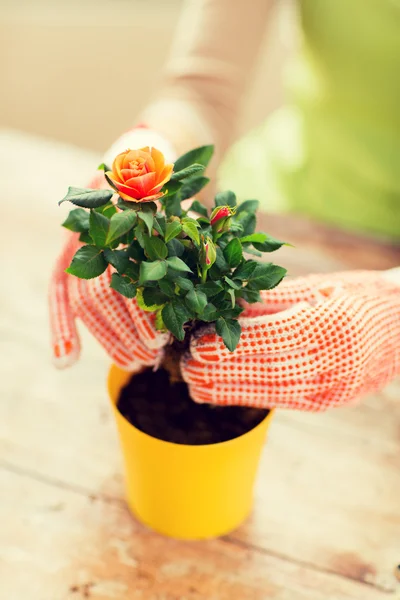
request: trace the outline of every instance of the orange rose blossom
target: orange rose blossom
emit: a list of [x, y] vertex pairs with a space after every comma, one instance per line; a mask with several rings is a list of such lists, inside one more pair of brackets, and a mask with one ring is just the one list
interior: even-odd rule
[[119, 194], [124, 200], [139, 203], [152, 201], [160, 198], [163, 194], [160, 190], [170, 178], [173, 170], [173, 164], [165, 164], [164, 156], [160, 151], [155, 148], [145, 147], [138, 150], [127, 150], [119, 154], [115, 159], [112, 166], [112, 171], [106, 172], [106, 175], [113, 186], [117, 189]]

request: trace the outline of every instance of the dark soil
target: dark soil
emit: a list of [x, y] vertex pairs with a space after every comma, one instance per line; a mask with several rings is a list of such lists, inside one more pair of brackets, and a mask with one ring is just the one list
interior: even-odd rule
[[164, 368], [154, 372], [150, 369], [146, 369], [141, 373], [134, 376], [122, 391], [118, 403], [118, 408], [122, 415], [138, 429], [156, 438], [163, 440], [180, 444], [197, 445], [210, 444], [222, 442], [235, 438], [249, 431], [259, 424], [268, 415], [268, 410], [264, 410], [238, 406], [230, 407], [221, 407], [205, 404], [196, 404], [190, 397], [186, 383], [182, 382], [170, 384], [170, 376]]

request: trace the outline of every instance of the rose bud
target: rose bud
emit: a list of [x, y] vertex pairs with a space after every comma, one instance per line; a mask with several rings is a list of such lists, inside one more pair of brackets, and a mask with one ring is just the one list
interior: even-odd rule
[[228, 231], [230, 222], [230, 217], [236, 212], [229, 206], [219, 206], [214, 209], [211, 214], [210, 221], [212, 227], [219, 233], [223, 231]]
[[105, 173], [111, 185], [117, 190], [119, 194], [125, 201], [138, 203], [154, 201], [162, 196], [161, 188], [169, 181], [173, 170], [173, 164], [165, 164], [164, 156], [160, 151], [153, 147], [145, 147], [138, 150], [128, 150], [118, 155], [115, 159], [112, 166], [112, 170]]
[[200, 261], [203, 266], [207, 269], [211, 268], [214, 263], [216, 259], [216, 248], [213, 242], [210, 237], [206, 237], [202, 236], [200, 252]]

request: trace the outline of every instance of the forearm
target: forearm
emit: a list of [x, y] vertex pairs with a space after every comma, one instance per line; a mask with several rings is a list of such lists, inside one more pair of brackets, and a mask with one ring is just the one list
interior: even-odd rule
[[244, 9], [228, 0], [187, 0], [177, 28], [174, 47], [166, 67], [163, 82], [158, 93], [141, 117], [147, 125], [164, 135], [176, 147], [178, 154], [199, 145], [213, 143], [216, 147], [216, 158], [214, 168], [235, 136], [237, 122], [246, 88], [249, 82], [263, 37], [272, 0], [253, 0], [251, 6]]

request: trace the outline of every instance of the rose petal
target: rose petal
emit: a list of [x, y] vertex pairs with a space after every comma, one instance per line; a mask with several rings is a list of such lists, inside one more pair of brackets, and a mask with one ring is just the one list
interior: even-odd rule
[[124, 185], [123, 183], [114, 181], [116, 187], [121, 197], [136, 200], [136, 201], [140, 200], [140, 194], [138, 194], [136, 190], [131, 187]]
[[149, 196], [145, 196], [145, 197], [139, 199], [133, 198], [129, 196], [123, 192], [119, 191], [120, 196], [125, 200], [137, 203], [153, 201], [158, 199], [163, 196], [163, 193], [154, 194]]
[[164, 185], [171, 177], [171, 176], [173, 169], [174, 164], [167, 164], [161, 172], [160, 174], [157, 174], [157, 180], [156, 178], [157, 185]]
[[113, 175], [117, 180], [121, 180], [121, 171], [125, 156], [126, 152], [122, 152], [115, 158], [112, 167]]
[[155, 172], [156, 170], [155, 164], [150, 154], [148, 156], [147, 154], [145, 165], [146, 172]]
[[135, 161], [136, 161], [140, 158], [140, 154], [139, 150], [129, 150], [125, 152], [123, 168], [129, 168], [129, 163]]
[[122, 178], [122, 182], [125, 183], [129, 180], [135, 178], [139, 177], [146, 174], [146, 171], [142, 172], [138, 169], [122, 169], [121, 172]]
[[155, 169], [153, 169], [157, 172], [161, 172], [164, 167], [165, 163], [164, 154], [163, 156], [162, 152], [157, 149], [153, 147], [151, 149], [151, 155], [153, 159], [155, 164]]
[[138, 193], [141, 198], [150, 192], [149, 191], [156, 185], [156, 173], [147, 173], [147, 174], [124, 181], [126, 186], [134, 188]]

